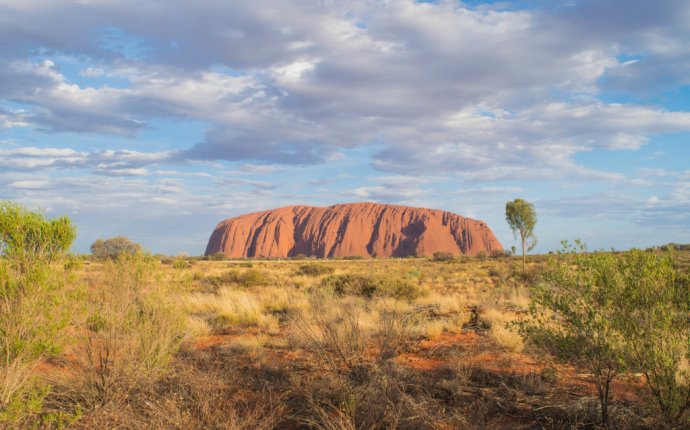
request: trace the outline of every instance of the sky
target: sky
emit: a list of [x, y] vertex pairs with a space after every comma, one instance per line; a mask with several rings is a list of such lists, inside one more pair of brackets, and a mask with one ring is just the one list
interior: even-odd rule
[[505, 221], [505, 203], [519, 197], [534, 203], [537, 213], [538, 253], [559, 249], [561, 240], [582, 239], [590, 249], [623, 249], [675, 242], [690, 243], [690, 2], [683, 0], [535, 0], [531, 1], [295, 0], [145, 0], [0, 0], [0, 199], [13, 200], [49, 216], [68, 215], [78, 228], [74, 251], [86, 253], [95, 239], [124, 234], [153, 253], [201, 255], [214, 226], [223, 219], [249, 212], [297, 204], [324, 205], [347, 202], [371, 201], [442, 209], [487, 222], [506, 249], [518, 244]]

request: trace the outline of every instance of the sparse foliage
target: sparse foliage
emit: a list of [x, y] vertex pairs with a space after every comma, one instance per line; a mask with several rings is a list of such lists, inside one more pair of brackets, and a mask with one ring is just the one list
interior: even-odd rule
[[589, 372], [597, 389], [600, 404], [601, 424], [608, 426], [611, 394], [611, 383], [625, 368], [625, 340], [616, 326], [616, 304], [622, 294], [621, 288], [611, 282], [611, 275], [616, 267], [616, 256], [609, 254], [589, 254], [577, 253], [575, 248], [568, 246], [561, 255], [551, 257], [544, 275], [545, 282], [534, 287], [530, 321], [523, 322], [521, 330], [531, 342], [561, 360], [572, 364]]
[[453, 261], [455, 258], [453, 254], [449, 252], [444, 252], [438, 251], [440, 252], [435, 252], [432, 257], [432, 261], [442, 262]]
[[418, 283], [410, 279], [392, 277], [367, 275], [345, 274], [340, 275], [332, 275], [325, 278], [321, 281], [321, 286], [327, 288], [332, 288], [335, 293], [342, 295], [353, 295], [371, 298], [376, 296], [381, 297], [392, 297], [400, 299], [413, 300], [425, 294], [423, 290]]
[[309, 276], [314, 276], [314, 277], [333, 273], [335, 271], [334, 267], [321, 263], [312, 263], [299, 266], [297, 273], [302, 275]]
[[536, 212], [533, 204], [518, 198], [510, 202], [506, 203], [506, 220], [510, 227], [516, 237], [519, 235], [521, 242], [523, 266], [523, 273], [525, 269], [525, 252], [531, 250], [537, 245], [537, 239], [534, 233], [534, 228], [537, 221]]
[[121, 400], [134, 390], [155, 381], [165, 370], [182, 339], [183, 327], [181, 316], [177, 313], [170, 285], [164, 286], [160, 281], [155, 258], [140, 254], [132, 256], [120, 256], [115, 260], [106, 262], [102, 277], [95, 280], [99, 288], [91, 290], [88, 306], [87, 332], [82, 341], [74, 347], [72, 353], [77, 362], [81, 377], [80, 384], [83, 388], [80, 403], [93, 407], [102, 406], [112, 401]]
[[687, 275], [675, 270], [671, 256], [635, 250], [618, 257], [616, 270], [609, 276], [610, 281], [622, 290], [621, 298], [616, 301], [617, 323], [625, 339], [626, 358], [632, 368], [644, 374], [650, 397], [669, 427], [680, 428], [690, 424], [690, 331], [690, 283]]
[[57, 354], [62, 346], [64, 335], [63, 329], [69, 321], [72, 294], [65, 290], [65, 270], [69, 269], [68, 265], [58, 264], [74, 238], [74, 230], [68, 218], [47, 219], [42, 214], [30, 211], [14, 203], [0, 201], [0, 417], [0, 428], [4, 423], [20, 427], [25, 426], [27, 417], [38, 412], [47, 391], [35, 384], [35, 367], [43, 358]]
[[90, 249], [93, 256], [100, 259], [115, 259], [121, 255], [132, 255], [141, 251], [141, 245], [133, 242], [125, 236], [118, 236], [107, 239], [98, 239], [91, 245]]
[[575, 247], [564, 242], [564, 252], [557, 257], [552, 257], [544, 276], [547, 283], [536, 287], [531, 311], [533, 319], [522, 326], [523, 332], [535, 343], [563, 360], [586, 369], [593, 375], [601, 403], [601, 419], [603, 424], [607, 423], [611, 381], [624, 369], [642, 373], [653, 404], [657, 407], [665, 423], [671, 428], [680, 428], [688, 424], [688, 413], [690, 409], [690, 326], [687, 319], [690, 314], [690, 291], [687, 277], [675, 269], [670, 256], [636, 250], [624, 253], [577, 253], [586, 247], [577, 240]]

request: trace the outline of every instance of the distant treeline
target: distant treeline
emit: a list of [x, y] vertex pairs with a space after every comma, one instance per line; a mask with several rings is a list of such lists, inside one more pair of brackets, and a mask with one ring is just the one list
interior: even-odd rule
[[671, 242], [667, 244], [658, 246], [652, 246], [654, 247], [647, 248], [647, 250], [670, 251], [690, 251], [690, 244], [679, 244]]

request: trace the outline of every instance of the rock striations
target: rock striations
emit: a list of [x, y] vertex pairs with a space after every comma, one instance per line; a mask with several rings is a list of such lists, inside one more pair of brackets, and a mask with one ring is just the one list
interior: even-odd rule
[[374, 203], [352, 203], [327, 207], [293, 206], [249, 214], [227, 219], [219, 223], [209, 239], [205, 254], [210, 255], [220, 252], [229, 257], [288, 257], [300, 254], [318, 257], [366, 256], [377, 257], [399, 257], [419, 255], [431, 256], [436, 252], [471, 255], [501, 251], [502, 247], [490, 229], [484, 222], [467, 218], [447, 211]]

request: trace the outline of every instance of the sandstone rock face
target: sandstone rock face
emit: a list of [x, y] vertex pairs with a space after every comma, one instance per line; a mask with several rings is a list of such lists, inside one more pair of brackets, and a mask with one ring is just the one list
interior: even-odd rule
[[501, 251], [502, 247], [486, 223], [445, 211], [375, 203], [351, 203], [327, 207], [293, 206], [249, 214], [227, 219], [219, 223], [210, 237], [205, 254], [210, 255], [221, 252], [230, 257], [288, 257], [300, 254], [322, 258], [347, 256], [398, 257], [417, 255], [431, 256], [436, 252], [447, 252], [456, 255], [476, 255], [481, 252], [489, 254], [495, 251]]

